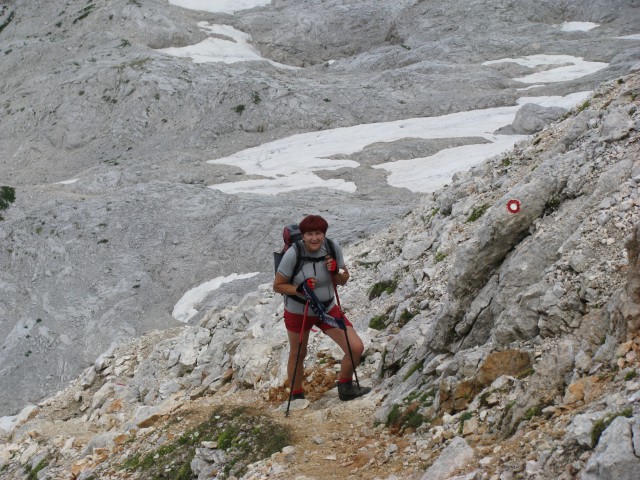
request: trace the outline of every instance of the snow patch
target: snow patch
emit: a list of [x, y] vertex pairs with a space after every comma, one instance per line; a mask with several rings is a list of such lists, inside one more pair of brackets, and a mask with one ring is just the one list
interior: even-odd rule
[[484, 62], [482, 65], [490, 65], [500, 63], [514, 63], [531, 68], [547, 65], [563, 65], [560, 67], [531, 74], [523, 77], [513, 79], [523, 83], [549, 83], [573, 80], [592, 74], [607, 67], [609, 63], [584, 61], [583, 57], [576, 57], [568, 55], [550, 55], [541, 54], [527, 56], [520, 58], [508, 58]]
[[368, 145], [379, 142], [391, 142], [407, 138], [433, 139], [463, 137], [479, 137], [491, 143], [445, 149], [430, 157], [386, 163], [373, 167], [384, 169], [392, 173], [388, 179], [389, 185], [407, 188], [415, 192], [430, 192], [447, 183], [455, 172], [466, 169], [511, 148], [516, 142], [525, 137], [498, 135], [492, 134], [497, 130], [512, 123], [519, 108], [526, 103], [534, 103], [545, 107], [556, 106], [570, 108], [585, 100], [591, 92], [579, 92], [566, 96], [522, 97], [516, 106], [492, 108], [456, 113], [437, 117], [415, 118], [390, 122], [366, 124], [295, 135], [238, 152], [230, 156], [206, 162], [213, 164], [225, 164], [239, 167], [250, 175], [257, 175], [268, 178], [212, 185], [208, 187], [230, 193], [249, 193], [270, 195], [313, 187], [328, 188], [352, 192], [356, 190], [355, 184], [338, 179], [323, 180], [312, 172], [322, 170], [334, 170], [342, 168], [357, 168], [359, 163], [351, 160], [329, 158], [335, 156], [346, 156], [360, 151]]
[[260, 6], [271, 5], [271, 0], [169, 0], [169, 3], [187, 9], [204, 11], [216, 13], [225, 13], [232, 14], [236, 11], [249, 9]]
[[212, 35], [219, 35], [227, 38], [211, 37], [206, 39], [197, 44], [183, 47], [170, 47], [157, 50], [171, 56], [186, 58], [191, 58], [195, 63], [222, 62], [227, 64], [250, 61], [265, 61], [277, 67], [294, 70], [300, 68], [283, 64], [266, 59], [250, 44], [251, 36], [228, 25], [209, 24], [208, 22], [198, 22], [200, 29]]
[[216, 278], [200, 285], [187, 291], [176, 304], [172, 312], [172, 317], [181, 322], [186, 323], [191, 318], [196, 315], [199, 311], [194, 307], [204, 300], [209, 293], [218, 289], [224, 284], [237, 280], [247, 279], [256, 276], [260, 272], [252, 272], [254, 273], [240, 274], [234, 273], [230, 275]]
[[584, 31], [588, 31], [599, 26], [600, 25], [592, 22], [579, 22], [575, 21], [573, 22], [564, 22], [561, 26], [561, 31], [565, 32]]

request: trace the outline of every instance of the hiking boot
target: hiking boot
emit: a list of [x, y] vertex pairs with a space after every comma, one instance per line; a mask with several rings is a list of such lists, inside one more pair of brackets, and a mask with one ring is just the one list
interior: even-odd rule
[[347, 382], [345, 383], [338, 383], [338, 392], [340, 400], [344, 401], [348, 401], [364, 395], [371, 391], [370, 387], [359, 387], [351, 382]]
[[294, 400], [303, 400], [305, 399], [305, 395], [303, 391], [302, 393], [296, 393], [291, 396], [291, 399]]

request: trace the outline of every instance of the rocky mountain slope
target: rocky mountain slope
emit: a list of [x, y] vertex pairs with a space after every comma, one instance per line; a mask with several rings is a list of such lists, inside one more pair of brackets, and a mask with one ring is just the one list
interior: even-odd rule
[[[424, 198], [410, 213], [389, 227], [347, 248], [353, 278], [341, 291], [342, 303], [366, 341], [365, 361], [358, 371], [361, 383], [373, 386], [372, 394], [348, 403], [339, 402], [334, 384], [339, 353], [319, 333], [312, 336], [306, 368], [307, 400], [295, 401], [288, 419], [282, 409], [287, 348], [281, 317], [281, 300], [266, 283], [234, 305], [201, 312], [193, 326], [149, 334], [105, 352], [68, 387], [39, 404], [27, 406], [3, 428], [0, 456], [2, 478], [63, 478], [74, 479], [161, 478], [326, 479], [335, 477], [378, 479], [633, 479], [640, 464], [639, 295], [640, 273], [640, 75], [636, 72], [602, 84], [586, 102], [509, 152], [455, 176], [450, 185]], [[506, 209], [517, 200], [521, 209]]]
[[[271, 252], [279, 245], [280, 226], [318, 209], [331, 219], [332, 233], [346, 245], [389, 226], [421, 201], [417, 193], [388, 185], [385, 171], [372, 168], [385, 162], [428, 156], [450, 146], [479, 142], [476, 138], [426, 140], [406, 138], [387, 143], [376, 142], [351, 156], [360, 166], [316, 173], [321, 176], [355, 183], [356, 193], [318, 188], [302, 194], [299, 190], [274, 196], [228, 195], [206, 187], [231, 181], [254, 179], [239, 168], [205, 162], [299, 133], [515, 104], [527, 87], [532, 95], [560, 95], [592, 89], [600, 82], [626, 74], [638, 62], [639, 41], [621, 38], [637, 33], [638, 1], [632, 0], [579, 2], [569, 1], [400, 1], [383, 5], [369, 0], [308, 2], [283, 0], [230, 14], [185, 9], [162, 0], [72, 0], [39, 4], [23, 0], [4, 0], [0, 5], [0, 183], [12, 198], [0, 221], [0, 336], [0, 414], [15, 414], [27, 401], [36, 402], [65, 385], [110, 346], [152, 330], [174, 327], [171, 311], [184, 292], [211, 279], [236, 273], [262, 272], [259, 276], [224, 286], [208, 303], [235, 305], [247, 291], [269, 280]], [[162, 49], [196, 44], [209, 36], [200, 23], [223, 25], [247, 33], [263, 57], [289, 66], [282, 69], [266, 61], [201, 63], [167, 55]], [[553, 53], [609, 65], [590, 74], [535, 86], [517, 80], [522, 76], [546, 71], [551, 66], [483, 62]], [[563, 23], [578, 21], [599, 26], [586, 30], [563, 30]], [[451, 326], [464, 306], [460, 305], [440, 322]]]

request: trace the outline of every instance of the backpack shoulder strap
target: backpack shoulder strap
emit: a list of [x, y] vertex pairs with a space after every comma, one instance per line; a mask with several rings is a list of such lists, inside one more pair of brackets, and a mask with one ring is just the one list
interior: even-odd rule
[[292, 246], [295, 250], [296, 254], [296, 260], [292, 274], [290, 278], [290, 283], [292, 283], [295, 276], [299, 273], [302, 268], [304, 261], [304, 256], [302, 252], [303, 248], [304, 248], [300, 241], [297, 241], [292, 244]]
[[329, 239], [330, 238], [325, 238], [325, 243], [326, 249], [330, 257], [336, 260], [336, 249], [333, 240]]

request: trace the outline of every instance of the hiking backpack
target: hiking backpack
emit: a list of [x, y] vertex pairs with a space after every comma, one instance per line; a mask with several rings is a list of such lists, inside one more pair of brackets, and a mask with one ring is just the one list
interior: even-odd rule
[[[322, 257], [317, 258], [304, 256], [304, 246], [302, 242], [302, 235], [297, 224], [292, 224], [284, 227], [283, 232], [283, 236], [284, 246], [280, 252], [273, 252], [274, 258], [274, 273], [277, 273], [279, 265], [286, 251], [292, 247], [296, 249], [296, 261], [293, 272], [290, 278], [291, 283], [293, 279], [302, 268], [305, 262], [322, 262], [326, 259]], [[325, 237], [325, 247], [329, 255], [336, 260], [336, 250], [333, 241]]]

